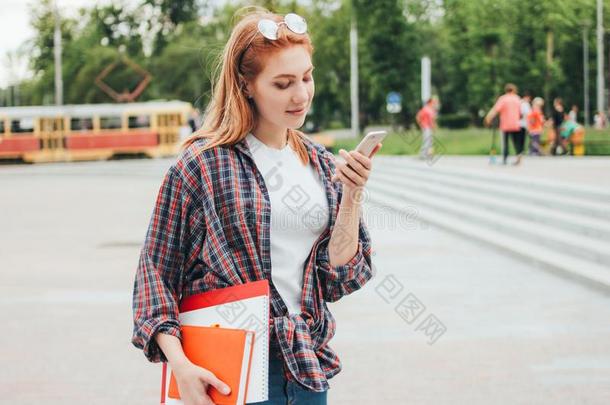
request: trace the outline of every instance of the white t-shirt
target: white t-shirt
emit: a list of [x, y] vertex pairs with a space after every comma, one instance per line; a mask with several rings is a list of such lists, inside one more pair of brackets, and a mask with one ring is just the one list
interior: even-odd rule
[[520, 124], [521, 128], [527, 128], [527, 117], [531, 111], [531, 107], [530, 103], [524, 100], [521, 100], [520, 109], [520, 113], [521, 117], [520, 120]]
[[329, 216], [329, 208], [324, 185], [312, 163], [304, 166], [296, 153], [288, 144], [281, 150], [269, 147], [249, 133], [246, 138], [255, 162], [265, 181], [271, 204], [271, 224], [270, 237], [272, 272], [272, 281], [287, 306], [289, 313], [301, 313], [301, 301], [304, 265], [315, 242], [327, 227]]

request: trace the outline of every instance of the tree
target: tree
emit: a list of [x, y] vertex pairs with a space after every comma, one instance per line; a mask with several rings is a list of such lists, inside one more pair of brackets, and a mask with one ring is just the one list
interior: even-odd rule
[[403, 95], [403, 110], [400, 117], [402, 122], [408, 122], [420, 102], [410, 95], [418, 94], [419, 82], [419, 62], [421, 51], [415, 25], [407, 21], [404, 15], [402, 6], [395, 0], [381, 0], [374, 2], [363, 0], [354, 0], [353, 4], [355, 8], [357, 18], [359, 41], [359, 60], [360, 86], [359, 91], [363, 121], [361, 125], [365, 126], [369, 123], [388, 122], [390, 118], [385, 111], [386, 95], [393, 90]]
[[315, 66], [314, 75], [316, 91], [312, 116], [313, 121], [320, 127], [339, 126], [344, 127], [349, 126], [350, 108], [350, 85], [349, 44], [350, 12], [349, 1], [314, 1], [310, 12], [306, 15], [314, 48], [313, 62]]
[[[330, 126], [348, 126], [350, 118], [349, 67], [349, 30], [353, 4], [359, 32], [359, 69], [361, 124], [388, 123], [393, 118], [408, 124], [420, 104], [420, 58], [425, 54], [432, 59], [432, 84], [441, 101], [443, 113], [466, 112], [477, 122], [480, 111], [490, 107], [506, 82], [513, 82], [523, 91], [545, 96], [548, 106], [551, 97], [564, 96], [566, 103], [582, 104], [582, 47], [581, 32], [583, 21], [595, 21], [595, 6], [588, 0], [381, 0], [373, 2], [362, 0], [258, 0], [253, 3], [281, 14], [296, 12], [306, 18], [313, 41], [316, 89], [312, 118], [322, 128]], [[206, 0], [142, 0], [134, 7], [126, 7], [121, 3], [83, 8], [77, 18], [62, 18], [64, 94], [67, 103], [109, 102], [111, 100], [93, 84], [96, 75], [123, 53], [152, 73], [153, 81], [139, 99], [183, 99], [203, 108], [209, 100], [213, 73], [236, 17], [236, 11], [250, 2], [243, 1], [219, 3]], [[54, 19], [51, 0], [39, 0], [30, 8], [35, 35], [28, 44], [33, 77], [10, 91], [19, 94], [21, 103], [38, 104], [52, 102], [54, 89], [53, 39]], [[107, 79], [119, 92], [124, 87], [132, 88], [138, 77], [127, 69], [118, 68]], [[397, 117], [390, 117], [385, 110], [385, 97], [390, 90], [403, 94], [403, 112]], [[595, 72], [595, 41], [591, 30], [591, 77]], [[606, 25], [610, 24], [610, 13], [605, 13]]]
[[153, 55], [159, 55], [171, 40], [173, 33], [178, 32], [180, 25], [198, 20], [200, 9], [206, 4], [195, 0], [144, 0], [140, 8], [147, 10], [147, 14], [151, 17], [146, 20], [146, 30], [154, 34], [153, 47]]

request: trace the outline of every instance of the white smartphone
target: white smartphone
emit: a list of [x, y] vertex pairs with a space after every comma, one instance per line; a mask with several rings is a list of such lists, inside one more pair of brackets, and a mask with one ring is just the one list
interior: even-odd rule
[[369, 157], [376, 145], [382, 141], [387, 135], [387, 131], [372, 131], [367, 134], [358, 145], [355, 150], [364, 155]]

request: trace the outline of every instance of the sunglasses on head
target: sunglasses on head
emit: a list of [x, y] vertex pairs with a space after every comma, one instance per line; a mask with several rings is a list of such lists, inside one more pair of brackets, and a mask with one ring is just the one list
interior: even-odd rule
[[276, 40], [280, 25], [284, 24], [293, 32], [297, 34], [303, 34], [307, 32], [307, 24], [304, 18], [294, 13], [285, 14], [284, 20], [278, 23], [270, 19], [261, 19], [258, 23], [258, 30], [264, 37], [270, 40]]

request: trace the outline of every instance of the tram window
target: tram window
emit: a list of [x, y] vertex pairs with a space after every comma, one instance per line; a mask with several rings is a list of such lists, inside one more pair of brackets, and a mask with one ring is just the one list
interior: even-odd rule
[[139, 115], [137, 116], [129, 116], [128, 120], [128, 124], [129, 128], [146, 128], [150, 127], [150, 116], [148, 115]]
[[100, 125], [101, 129], [118, 129], [122, 128], [121, 117], [101, 117], [100, 120]]
[[20, 119], [11, 120], [11, 132], [19, 134], [20, 133], [30, 133], [34, 132], [34, 118], [22, 118]]
[[91, 118], [72, 118], [71, 121], [70, 126], [71, 130], [76, 131], [85, 131], [92, 130], [93, 128], [93, 123]]
[[0, 135], [4, 134], [5, 130], [5, 124], [3, 119], [0, 119]]

